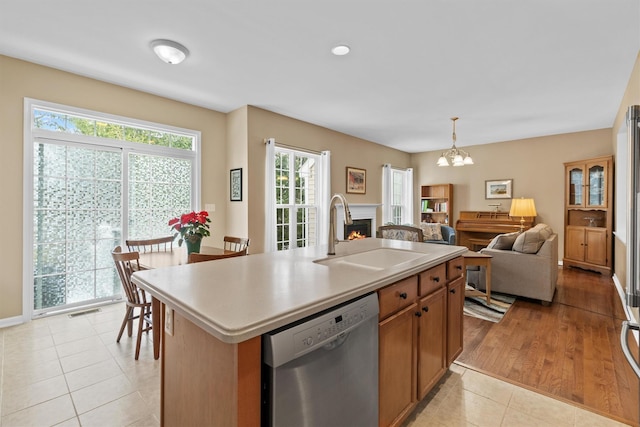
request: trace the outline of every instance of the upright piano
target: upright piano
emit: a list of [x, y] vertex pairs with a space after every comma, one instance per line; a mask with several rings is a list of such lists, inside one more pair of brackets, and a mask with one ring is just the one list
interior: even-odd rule
[[[456, 222], [456, 244], [460, 246], [465, 246], [473, 251], [477, 251], [487, 246], [495, 236], [501, 234], [520, 231], [520, 218], [514, 218], [510, 217], [508, 212], [482, 211], [461, 211], [459, 218]], [[524, 231], [532, 227], [535, 217], [524, 217]]]

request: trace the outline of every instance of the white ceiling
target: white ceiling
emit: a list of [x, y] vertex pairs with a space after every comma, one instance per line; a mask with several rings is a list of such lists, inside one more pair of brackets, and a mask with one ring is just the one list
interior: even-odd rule
[[[227, 113], [244, 105], [252, 105], [409, 152], [445, 149], [451, 147], [451, 116], [460, 116], [456, 126], [458, 147], [523, 138], [611, 127], [640, 47], [640, 2], [636, 0], [194, 0], [117, 0], [105, 1], [69, 0], [0, 0], [0, 53]], [[190, 56], [180, 66], [162, 63], [149, 48], [149, 42], [159, 37], [178, 41], [190, 49]], [[338, 42], [350, 45], [353, 51], [346, 57], [331, 56], [330, 48]]]

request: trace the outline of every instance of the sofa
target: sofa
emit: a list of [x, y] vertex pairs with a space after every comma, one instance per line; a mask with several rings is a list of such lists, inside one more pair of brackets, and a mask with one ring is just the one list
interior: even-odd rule
[[[523, 233], [509, 233], [496, 236], [486, 248], [481, 249], [480, 253], [491, 256], [491, 292], [497, 292], [539, 300], [545, 305], [549, 305], [553, 301], [558, 275], [558, 237], [548, 225], [539, 224]], [[486, 290], [485, 275], [483, 271], [468, 271], [468, 283], [472, 283], [482, 290]]]
[[422, 223], [418, 225], [403, 225], [389, 224], [378, 227], [377, 237], [382, 238], [386, 238], [398, 240], [404, 240], [436, 244], [442, 244], [455, 245], [455, 230], [447, 225], [436, 223]]

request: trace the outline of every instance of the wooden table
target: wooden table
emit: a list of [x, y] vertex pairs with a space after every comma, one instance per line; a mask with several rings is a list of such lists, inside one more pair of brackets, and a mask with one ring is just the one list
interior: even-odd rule
[[487, 304], [490, 304], [491, 300], [491, 260], [492, 256], [472, 251], [468, 251], [463, 254], [465, 273], [467, 266], [476, 266], [485, 267], [485, 278], [486, 288], [485, 292], [475, 289], [465, 290], [465, 296], [481, 296], [486, 297]]
[[[179, 247], [169, 251], [165, 251], [140, 253], [139, 262], [141, 269], [154, 269], [187, 264], [188, 257], [187, 252], [185, 247]], [[160, 301], [152, 295], [152, 327], [154, 354], [154, 359], [159, 359], [160, 347], [161, 333], [164, 323], [164, 313]], [[220, 248], [202, 246], [199, 252], [205, 254], [223, 254], [231, 252]]]

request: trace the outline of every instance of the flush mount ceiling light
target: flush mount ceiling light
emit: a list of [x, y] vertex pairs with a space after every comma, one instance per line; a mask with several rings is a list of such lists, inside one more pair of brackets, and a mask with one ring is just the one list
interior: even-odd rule
[[456, 167], [460, 166], [469, 165], [473, 165], [474, 163], [470, 155], [465, 151], [456, 147], [456, 143], [455, 122], [460, 118], [456, 117], [452, 117], [451, 119], [453, 122], [453, 135], [452, 133], [453, 144], [452, 148], [442, 153], [441, 157], [437, 160], [437, 166], [449, 166], [449, 161]]
[[188, 49], [179, 43], [170, 40], [160, 39], [151, 41], [150, 45], [157, 56], [163, 61], [169, 64], [179, 64], [187, 57], [189, 53]]
[[334, 55], [338, 56], [342, 56], [347, 55], [350, 51], [350, 47], [346, 45], [337, 45], [332, 48], [331, 51]]

